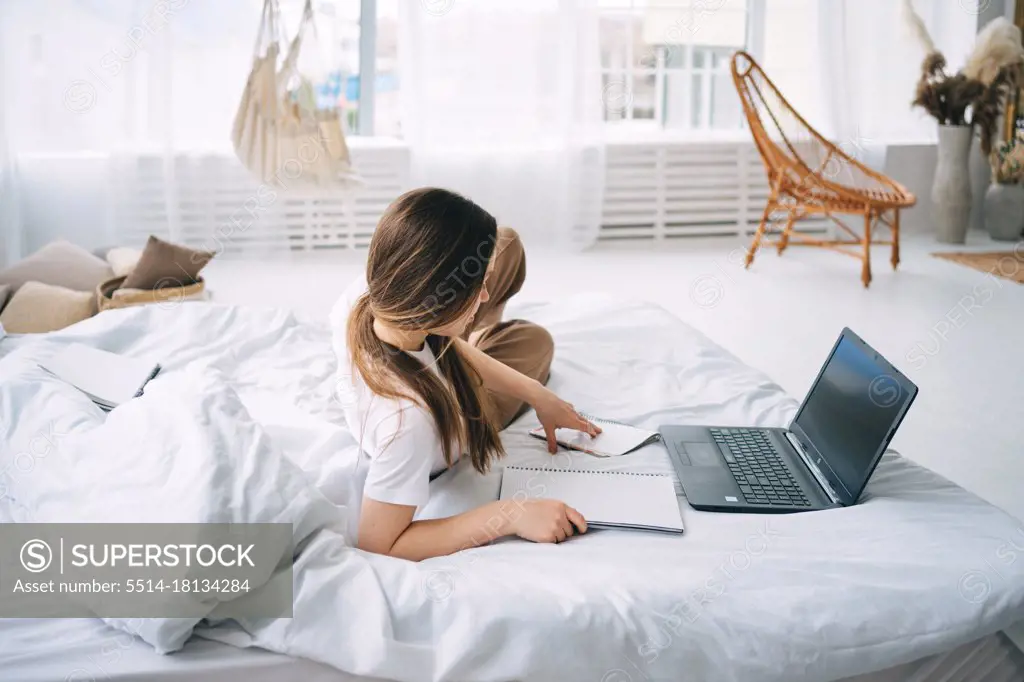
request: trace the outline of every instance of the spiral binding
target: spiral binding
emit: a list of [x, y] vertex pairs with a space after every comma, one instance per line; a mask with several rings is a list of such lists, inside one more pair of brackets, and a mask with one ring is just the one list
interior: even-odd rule
[[[636, 429], [643, 429], [643, 427], [639, 427], [635, 425], [611, 419], [597, 417], [591, 414], [577, 410], [577, 414], [592, 422], [613, 424], [630, 427]], [[660, 440], [660, 434], [655, 433], [652, 437], [645, 445], [655, 441]]]
[[510, 470], [552, 472], [576, 473], [581, 474], [609, 474], [625, 476], [664, 477], [668, 477], [670, 474], [658, 473], [632, 472], [620, 471], [598, 470], [562, 469], [513, 465], [509, 465], [504, 468]]
[[577, 414], [592, 422], [615, 424], [625, 426], [629, 426], [633, 428], [640, 428], [631, 424], [606, 418], [601, 418], [585, 412], [577, 410]]

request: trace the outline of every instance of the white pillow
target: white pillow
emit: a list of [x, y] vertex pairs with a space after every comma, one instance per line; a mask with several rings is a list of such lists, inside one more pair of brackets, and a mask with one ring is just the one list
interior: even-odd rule
[[139, 260], [142, 254], [141, 250], [129, 247], [116, 247], [107, 252], [106, 257], [107, 262], [113, 271], [115, 277], [127, 276], [135, 267]]

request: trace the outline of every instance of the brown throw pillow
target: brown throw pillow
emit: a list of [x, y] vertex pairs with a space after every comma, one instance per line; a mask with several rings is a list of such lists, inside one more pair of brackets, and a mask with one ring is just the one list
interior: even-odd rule
[[8, 333], [42, 333], [61, 329], [92, 316], [95, 304], [92, 293], [76, 291], [68, 288], [30, 281], [20, 287], [0, 314], [0, 323]]
[[34, 281], [75, 290], [92, 292], [99, 284], [112, 276], [112, 270], [106, 262], [80, 247], [65, 241], [57, 241], [49, 244], [31, 255], [0, 272], [0, 285], [7, 284], [16, 292], [27, 281]]
[[150, 236], [139, 260], [124, 282], [123, 287], [133, 289], [154, 289], [185, 286], [194, 283], [199, 273], [215, 254], [210, 252], [196, 250], [166, 242], [154, 236]]
[[0, 284], [0, 311], [1, 313], [6, 304], [12, 288], [9, 284]]

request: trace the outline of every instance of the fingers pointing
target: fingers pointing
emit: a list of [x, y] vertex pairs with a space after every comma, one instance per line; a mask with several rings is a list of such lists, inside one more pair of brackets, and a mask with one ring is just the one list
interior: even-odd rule
[[577, 429], [593, 437], [601, 433], [601, 429], [596, 425], [582, 416], [578, 416], [578, 422]]
[[545, 428], [546, 437], [547, 441], [548, 453], [554, 455], [557, 451], [557, 442], [555, 436], [555, 429], [551, 428]]

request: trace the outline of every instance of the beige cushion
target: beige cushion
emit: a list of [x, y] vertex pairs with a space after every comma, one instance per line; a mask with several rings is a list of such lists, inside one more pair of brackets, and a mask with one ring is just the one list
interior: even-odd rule
[[117, 277], [126, 276], [134, 269], [142, 254], [141, 250], [129, 247], [117, 247], [109, 250], [106, 255], [106, 260], [113, 271], [113, 276]]
[[15, 292], [26, 282], [33, 281], [80, 291], [94, 292], [96, 286], [112, 276], [112, 270], [106, 262], [80, 247], [65, 241], [56, 241], [45, 246], [33, 254], [0, 272], [0, 284], [10, 285]]
[[12, 289], [11, 285], [5, 284], [0, 284], [0, 311], [2, 311], [7, 302]]
[[196, 250], [166, 242], [154, 236], [150, 236], [138, 262], [123, 284], [124, 288], [152, 290], [161, 288], [186, 286], [196, 282], [200, 271], [214, 257], [214, 253]]
[[0, 314], [0, 323], [8, 333], [40, 333], [58, 330], [92, 316], [95, 304], [93, 296], [90, 292], [81, 292], [63, 287], [29, 281], [20, 287]]

